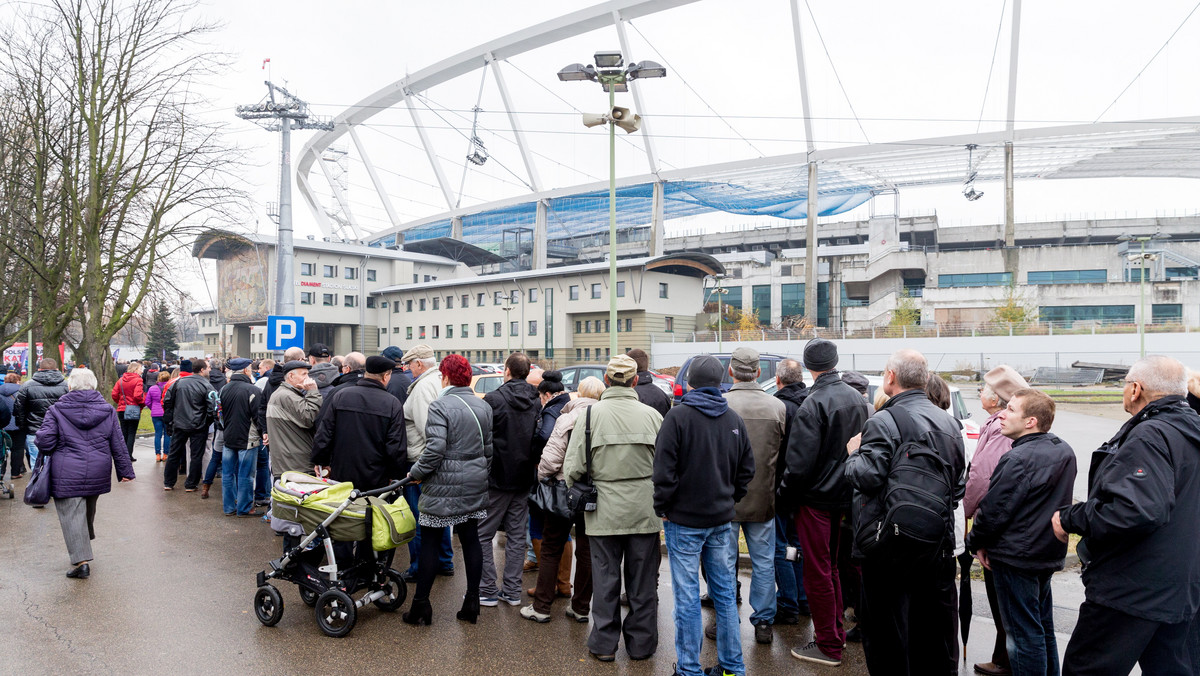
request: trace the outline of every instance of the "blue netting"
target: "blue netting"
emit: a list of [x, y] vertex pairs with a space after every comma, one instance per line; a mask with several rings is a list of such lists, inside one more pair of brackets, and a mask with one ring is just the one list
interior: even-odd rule
[[[748, 186], [725, 182], [683, 181], [664, 183], [664, 219], [670, 219], [718, 211], [754, 216], [770, 216], [792, 220], [807, 218], [808, 203], [806, 191], [784, 187]], [[562, 240], [589, 235], [606, 230], [609, 222], [609, 195], [607, 190], [549, 199], [547, 234], [550, 240]], [[499, 250], [507, 229], [534, 227], [537, 208], [536, 202], [528, 202], [463, 216], [463, 240], [471, 244], [493, 251]], [[616, 198], [618, 229], [646, 227], [652, 219], [653, 183], [646, 183], [618, 188]], [[866, 202], [872, 195], [869, 186], [857, 186], [820, 195], [818, 215], [825, 216], [846, 212]], [[414, 241], [449, 236], [451, 231], [450, 219], [445, 219], [405, 231], [405, 241]], [[382, 245], [387, 238], [394, 244], [394, 235], [374, 242]]]

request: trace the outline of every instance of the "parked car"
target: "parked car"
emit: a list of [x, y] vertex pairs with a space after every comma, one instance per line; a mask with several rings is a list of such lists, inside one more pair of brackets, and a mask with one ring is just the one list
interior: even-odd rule
[[487, 373], [489, 374], [473, 375], [470, 387], [475, 393], [477, 397], [482, 398], [488, 393], [498, 389], [503, 382], [503, 373]]
[[563, 377], [562, 383], [568, 392], [576, 392], [578, 388], [578, 384], [585, 378], [594, 376], [603, 381], [607, 367], [605, 364], [587, 364], [581, 365], [570, 366], [558, 369]]
[[[774, 382], [776, 366], [785, 357], [773, 354], [761, 354], [759, 363], [761, 371], [758, 382], [762, 384]], [[674, 381], [673, 395], [675, 404], [678, 404], [687, 388], [687, 374], [692, 361], [697, 357], [689, 357], [684, 363]], [[728, 372], [731, 353], [720, 353], [710, 355], [717, 358], [725, 368], [725, 374], [720, 385], [721, 392], [728, 391], [734, 382]]]

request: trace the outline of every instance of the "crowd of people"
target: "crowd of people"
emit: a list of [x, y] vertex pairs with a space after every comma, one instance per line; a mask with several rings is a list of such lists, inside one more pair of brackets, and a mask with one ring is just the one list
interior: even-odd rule
[[[725, 363], [710, 354], [693, 359], [678, 404], [654, 385], [646, 352], [636, 349], [610, 359], [603, 378], [586, 378], [568, 393], [558, 372], [538, 370], [524, 353], [509, 354], [501, 386], [480, 399], [471, 388], [473, 366], [459, 354], [437, 360], [428, 345], [335, 357], [325, 345], [289, 349], [280, 360], [184, 360], [175, 368], [129, 363], [105, 401], [90, 370], [76, 367], [66, 379], [49, 358], [24, 386], [11, 375], [0, 389], [0, 421], [14, 442], [13, 475], [42, 451], [57, 459], [53, 495], [76, 579], [88, 577], [97, 496], [108, 491], [114, 465], [120, 481], [133, 480], [133, 441], [142, 407], [150, 407], [164, 490], [208, 493], [218, 473], [225, 516], [260, 517], [273, 479], [288, 471], [311, 473], [371, 490], [409, 476], [405, 494], [419, 525], [403, 576], [417, 584], [404, 623], [429, 626], [441, 617], [429, 599], [436, 577], [456, 575], [452, 537], [457, 534], [467, 586], [457, 619], [475, 624], [483, 607], [522, 606], [520, 616], [540, 624], [552, 621], [554, 600], [569, 597], [563, 616], [591, 626], [586, 649], [599, 662], [613, 662], [621, 644], [633, 661], [658, 653], [659, 572], [665, 544], [675, 625], [675, 674], [746, 674], [740, 625], [739, 532], [749, 557], [749, 622], [760, 645], [774, 641], [774, 626], [812, 620], [812, 640], [790, 650], [797, 660], [840, 666], [848, 642], [860, 641], [870, 674], [958, 674], [959, 586], [978, 559], [997, 635], [990, 662], [974, 665], [978, 674], [1126, 674], [1138, 663], [1146, 674], [1192, 674], [1200, 659], [1195, 622], [1200, 596], [1200, 380], [1174, 359], [1155, 355], [1134, 363], [1124, 381], [1124, 408], [1132, 417], [1092, 457], [1087, 501], [1075, 502], [1076, 452], [1053, 432], [1055, 402], [1006, 365], [985, 373], [979, 401], [988, 414], [973, 455], [968, 458], [961, 424], [950, 412], [950, 390], [918, 351], [904, 349], [890, 356], [874, 398], [863, 375], [839, 370], [836, 344], [814, 338], [797, 358], [778, 362], [774, 396], [762, 388], [758, 351], [739, 346]], [[1061, 665], [1055, 635], [1051, 577], [1063, 567], [1073, 533], [1087, 595]], [[562, 491], [570, 508], [530, 508], [541, 491]], [[715, 641], [717, 664], [699, 662], [704, 639]], [[537, 570], [535, 587], [523, 589], [523, 572]]]

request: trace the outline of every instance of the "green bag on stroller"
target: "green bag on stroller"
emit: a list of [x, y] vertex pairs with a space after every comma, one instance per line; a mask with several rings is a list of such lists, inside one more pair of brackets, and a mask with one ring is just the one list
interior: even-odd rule
[[372, 514], [371, 521], [371, 533], [372, 547], [374, 551], [387, 551], [407, 543], [416, 536], [416, 522], [412, 510], [401, 494], [392, 504], [380, 498], [372, 497], [367, 499]]
[[[272, 486], [272, 515], [278, 519], [300, 523], [306, 533], [311, 532], [333, 513], [338, 507], [348, 499], [355, 486], [349, 482], [332, 483], [318, 492], [306, 493], [290, 490], [287, 485], [289, 479], [315, 484], [323, 481], [307, 475], [287, 473]], [[343, 542], [360, 541], [367, 538], [367, 512], [369, 508], [365, 500], [356, 500], [326, 528], [333, 540]]]

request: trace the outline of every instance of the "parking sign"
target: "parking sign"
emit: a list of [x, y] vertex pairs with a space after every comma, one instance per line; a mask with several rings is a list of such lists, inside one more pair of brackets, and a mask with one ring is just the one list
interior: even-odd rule
[[268, 316], [267, 323], [267, 349], [273, 351], [282, 351], [292, 347], [303, 347], [304, 335], [304, 318], [300, 316]]

